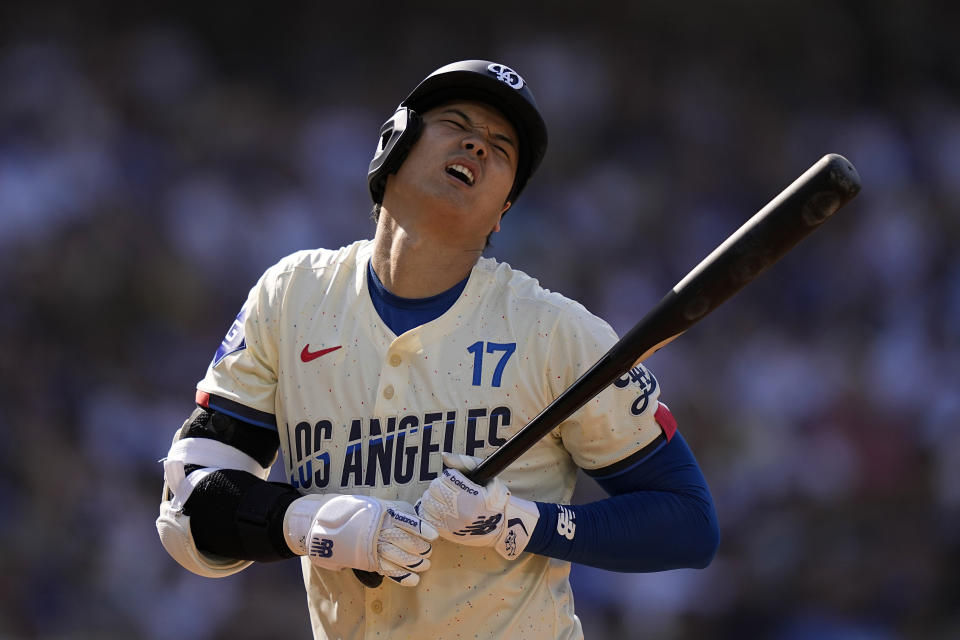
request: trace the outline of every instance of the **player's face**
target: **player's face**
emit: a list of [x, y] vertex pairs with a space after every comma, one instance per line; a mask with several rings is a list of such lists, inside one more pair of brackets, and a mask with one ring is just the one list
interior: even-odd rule
[[435, 210], [442, 215], [430, 216], [440, 224], [449, 226], [453, 221], [458, 230], [485, 239], [491, 231], [499, 230], [499, 219], [511, 204], [506, 201], [517, 169], [519, 144], [516, 130], [507, 118], [496, 109], [483, 103], [468, 101], [454, 101], [423, 113], [424, 130], [395, 176], [391, 176], [384, 204], [393, 212], [392, 204], [403, 202], [420, 214]]

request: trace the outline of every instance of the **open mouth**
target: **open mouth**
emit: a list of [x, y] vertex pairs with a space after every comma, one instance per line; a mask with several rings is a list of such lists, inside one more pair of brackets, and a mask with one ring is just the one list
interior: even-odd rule
[[474, 174], [470, 169], [460, 164], [452, 164], [446, 168], [446, 172], [452, 176], [460, 180], [469, 186], [474, 185]]

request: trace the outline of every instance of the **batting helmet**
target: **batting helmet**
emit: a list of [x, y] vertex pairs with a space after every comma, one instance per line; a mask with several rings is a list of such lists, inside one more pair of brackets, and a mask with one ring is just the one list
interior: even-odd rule
[[511, 122], [519, 135], [519, 159], [514, 184], [507, 198], [513, 203], [542, 160], [547, 146], [547, 134], [546, 127], [529, 87], [520, 75], [505, 65], [485, 60], [467, 60], [449, 64], [438, 69], [425, 78], [400, 104], [391, 118], [381, 127], [379, 143], [368, 170], [368, 185], [373, 201], [377, 204], [382, 204], [387, 176], [397, 171], [420, 134], [422, 127], [421, 113], [445, 102], [459, 99], [479, 101], [497, 107]]

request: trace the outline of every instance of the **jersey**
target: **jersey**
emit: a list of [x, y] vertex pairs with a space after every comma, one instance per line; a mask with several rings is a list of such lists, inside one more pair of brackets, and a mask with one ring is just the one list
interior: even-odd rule
[[[441, 450], [483, 457], [493, 452], [600, 358], [618, 338], [612, 329], [578, 303], [541, 287], [535, 279], [494, 259], [480, 258], [458, 300], [442, 316], [397, 336], [383, 323], [370, 300], [366, 274], [373, 243], [366, 239], [340, 249], [298, 251], [267, 270], [255, 286], [197, 389], [213, 406], [278, 432], [286, 479], [301, 491], [360, 494], [415, 503], [442, 468]], [[570, 562], [527, 553], [511, 563], [489, 548], [468, 548], [440, 539], [433, 544], [432, 566], [415, 589], [385, 582], [377, 589], [364, 589], [350, 570], [330, 572], [301, 560], [315, 638], [458, 638], [467, 630], [478, 638], [582, 638], [569, 583]], [[607, 388], [515, 461], [499, 476], [516, 496], [539, 502], [570, 503], [579, 467], [588, 470], [610, 467], [644, 448], [662, 433], [654, 415], [659, 407], [657, 380], [640, 365]], [[564, 522], [564, 535], [575, 536], [575, 522]]]

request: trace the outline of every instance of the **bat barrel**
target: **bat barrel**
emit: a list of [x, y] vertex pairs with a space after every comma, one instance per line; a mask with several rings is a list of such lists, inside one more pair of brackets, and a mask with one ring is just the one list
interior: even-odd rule
[[674, 287], [673, 291], [683, 302], [677, 322], [689, 327], [762, 273], [854, 197], [860, 190], [860, 177], [851, 162], [837, 154], [828, 154], [822, 158], [750, 219], [720, 245]]

